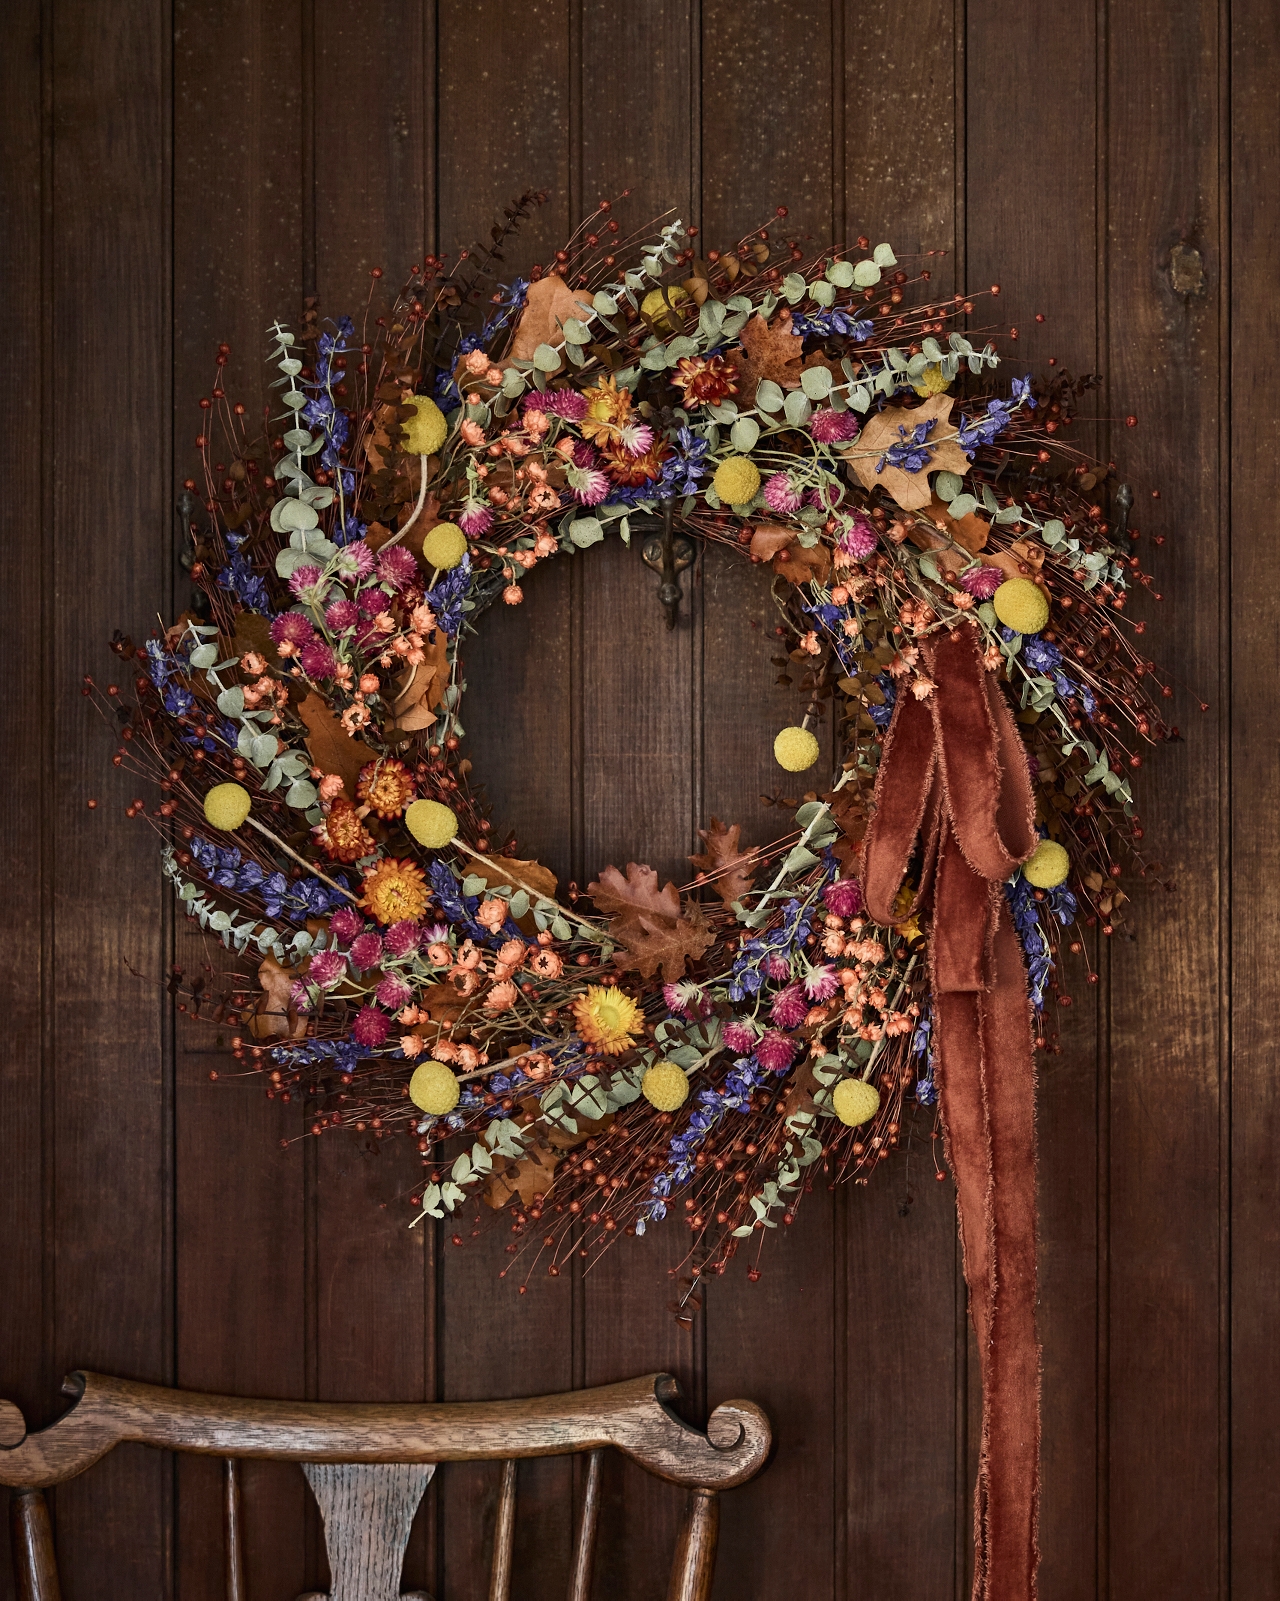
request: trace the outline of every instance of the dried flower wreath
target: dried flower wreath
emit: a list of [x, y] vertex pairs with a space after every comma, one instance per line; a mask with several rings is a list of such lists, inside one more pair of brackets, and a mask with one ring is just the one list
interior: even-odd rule
[[[498, 283], [504, 241], [542, 195], [513, 202], [488, 248], [417, 266], [387, 314], [325, 324], [309, 304], [300, 333], [272, 329], [283, 412], [257, 447], [217, 373], [185, 511], [195, 603], [163, 636], [115, 647], [138, 664], [136, 708], [110, 703], [126, 740], [116, 756], [159, 778], [164, 866], [187, 913], [256, 970], [229, 974], [223, 994], [174, 976], [186, 1010], [241, 1024], [233, 1055], [269, 1075], [267, 1096], [315, 1100], [312, 1130], [406, 1131], [423, 1156], [420, 1215], [437, 1219], [482, 1196], [551, 1272], [676, 1213], [689, 1235], [694, 1283], [794, 1213], [815, 1172], [864, 1179], [898, 1144], [905, 1109], [940, 1102], [987, 1382], [978, 1568], [1033, 1565], [1038, 1372], [1034, 1324], [1034, 1045], [1053, 1049], [1059, 947], [1080, 919], [1110, 935], [1124, 916], [1123, 867], [1146, 871], [1129, 784], [1142, 744], [1177, 736], [1160, 715], [1164, 686], [1126, 624], [1128, 585], [1139, 577], [1127, 488], [1071, 444], [1076, 402], [1095, 380], [1016, 378], [996, 392], [997, 344], [970, 331], [982, 297], [931, 294], [929, 266], [904, 267], [887, 244], [813, 254], [762, 229], [705, 258], [678, 222], [624, 239], [609, 201], [530, 279]], [[786, 838], [757, 850], [713, 817], [683, 892], [644, 865], [606, 866], [579, 899], [497, 837], [462, 750], [463, 642], [491, 603], [520, 604], [527, 575], [544, 560], [658, 525], [668, 606], [677, 604], [673, 527], [771, 568], [787, 673], [798, 673], [807, 711], [774, 742], [783, 770], [817, 775]], [[833, 707], [843, 754], [832, 778], [813, 728]]]

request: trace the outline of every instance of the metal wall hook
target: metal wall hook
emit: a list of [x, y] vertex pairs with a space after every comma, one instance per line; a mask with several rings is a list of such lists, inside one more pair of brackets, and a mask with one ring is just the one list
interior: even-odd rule
[[1113, 504], [1118, 513], [1113, 538], [1117, 543], [1127, 536], [1129, 518], [1134, 502], [1133, 490], [1128, 483], [1120, 483], [1113, 494]]
[[681, 593], [678, 574], [693, 565], [696, 553], [693, 542], [684, 535], [676, 535], [673, 528], [674, 500], [668, 499], [663, 502], [662, 532], [646, 539], [641, 550], [642, 560], [663, 579], [658, 591], [658, 599], [666, 611], [668, 629], [674, 629], [677, 623]]

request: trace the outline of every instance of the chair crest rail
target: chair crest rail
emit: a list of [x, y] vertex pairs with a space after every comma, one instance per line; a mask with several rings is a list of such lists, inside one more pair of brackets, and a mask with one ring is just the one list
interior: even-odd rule
[[419, 1405], [256, 1400], [173, 1389], [80, 1371], [65, 1379], [62, 1392], [76, 1397], [74, 1406], [47, 1428], [28, 1434], [19, 1409], [0, 1400], [0, 1484], [27, 1489], [45, 1488], [77, 1475], [123, 1441], [226, 1457], [267, 1457], [304, 1462], [432, 1463], [546, 1456], [613, 1446], [653, 1473], [677, 1485], [723, 1490], [747, 1481], [764, 1465], [772, 1439], [767, 1417], [755, 1403], [726, 1401], [711, 1414], [706, 1434], [685, 1424], [666, 1404], [680, 1393], [675, 1378], [661, 1373], [607, 1386], [516, 1401], [456, 1402]]

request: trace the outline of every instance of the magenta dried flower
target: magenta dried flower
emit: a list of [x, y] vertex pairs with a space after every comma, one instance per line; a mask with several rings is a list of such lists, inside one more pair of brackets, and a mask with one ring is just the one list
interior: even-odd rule
[[766, 503], [775, 514], [783, 516], [790, 515], [799, 509], [802, 503], [802, 495], [793, 487], [789, 473], [777, 471], [764, 482], [763, 495]]
[[418, 566], [411, 552], [398, 545], [382, 550], [377, 559], [378, 578], [395, 591], [403, 589], [418, 576]]
[[810, 432], [816, 442], [830, 444], [848, 441], [856, 437], [859, 427], [856, 416], [850, 411], [837, 412], [827, 407], [815, 412], [810, 422]]
[[354, 627], [359, 619], [359, 610], [355, 602], [345, 597], [330, 603], [324, 613], [326, 625], [333, 634], [341, 634]]
[[727, 1049], [738, 1055], [745, 1055], [753, 1050], [756, 1040], [756, 1031], [754, 1025], [749, 1022], [735, 1019], [725, 1024], [722, 1030], [722, 1039]]
[[363, 970], [376, 966], [382, 955], [383, 947], [381, 937], [375, 932], [369, 931], [361, 934], [353, 940], [350, 949], [351, 960], [356, 967]]
[[312, 625], [302, 614], [295, 612], [286, 612], [275, 617], [270, 624], [270, 633], [273, 643], [277, 645], [288, 644], [296, 648], [311, 642], [316, 636]]
[[387, 928], [383, 937], [386, 951], [394, 957], [404, 957], [418, 949], [421, 942], [421, 930], [417, 923], [408, 920], [398, 922]]
[[827, 885], [822, 892], [822, 898], [829, 911], [837, 917], [854, 917], [862, 910], [863, 902], [860, 886], [856, 879], [848, 878], [840, 878]]
[[473, 505], [463, 509], [458, 518], [458, 524], [469, 538], [474, 539], [482, 537], [489, 529], [494, 519], [492, 511], [487, 506]]
[[350, 907], [341, 907], [332, 913], [330, 920], [330, 932], [334, 938], [345, 943], [350, 941], [360, 934], [365, 924], [359, 913]]
[[790, 1066], [798, 1048], [794, 1042], [786, 1036], [775, 1031], [768, 1031], [756, 1045], [754, 1053], [757, 1061], [761, 1067], [776, 1074], [784, 1073]]
[[836, 992], [838, 985], [835, 968], [828, 963], [812, 969], [803, 981], [804, 992], [811, 1002], [819, 1002], [827, 1000]]
[[970, 568], [961, 575], [959, 581], [960, 587], [977, 599], [983, 601], [989, 600], [1004, 581], [1003, 574], [999, 568], [982, 565], [978, 565]]
[[809, 1007], [801, 985], [797, 983], [788, 986], [775, 996], [770, 1009], [770, 1017], [781, 1027], [789, 1030], [797, 1027], [805, 1020]]
[[342, 979], [346, 972], [347, 966], [346, 958], [337, 951], [324, 950], [314, 954], [311, 958], [308, 973], [309, 980], [324, 989], [330, 988]]
[[299, 655], [299, 661], [305, 674], [314, 680], [333, 676], [337, 665], [335, 656], [331, 648], [321, 640], [314, 640], [301, 648]]
[[388, 974], [379, 983], [374, 993], [378, 1003], [392, 1011], [398, 1011], [406, 1005], [410, 998], [412, 991], [405, 979], [397, 974]]
[[788, 958], [777, 953], [769, 955], [764, 965], [766, 974], [770, 979], [777, 980], [789, 977], [791, 972], [791, 964]]
[[863, 560], [875, 551], [878, 541], [874, 527], [869, 520], [859, 515], [855, 515], [850, 524], [841, 534], [837, 542], [837, 547], [856, 560]]
[[390, 1031], [391, 1021], [387, 1015], [371, 1005], [360, 1008], [352, 1026], [351, 1035], [356, 1044], [369, 1048], [377, 1048], [384, 1043]]

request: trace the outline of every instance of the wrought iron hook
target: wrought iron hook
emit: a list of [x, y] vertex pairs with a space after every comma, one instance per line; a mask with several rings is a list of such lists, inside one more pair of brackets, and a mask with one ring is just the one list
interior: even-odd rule
[[674, 629], [677, 625], [681, 592], [678, 574], [692, 565], [695, 558], [694, 544], [687, 537], [673, 533], [674, 500], [669, 498], [663, 501], [661, 534], [647, 538], [641, 550], [642, 560], [654, 571], [660, 573], [662, 581], [658, 591], [658, 598], [667, 613], [667, 629]]

